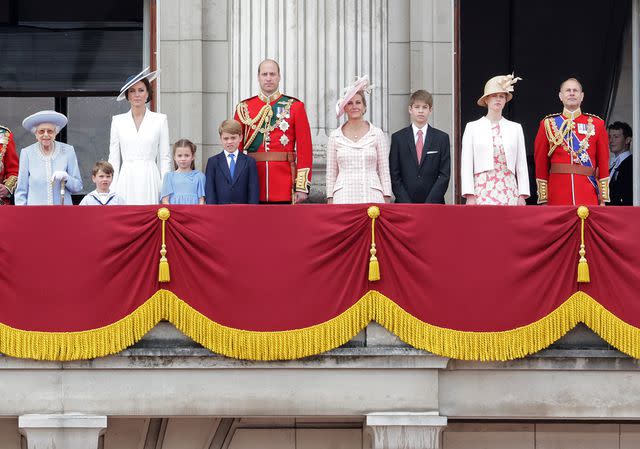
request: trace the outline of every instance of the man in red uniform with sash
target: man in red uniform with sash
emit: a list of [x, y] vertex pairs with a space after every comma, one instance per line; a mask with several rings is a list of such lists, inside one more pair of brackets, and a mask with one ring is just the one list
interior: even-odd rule
[[280, 70], [276, 61], [268, 59], [259, 64], [258, 79], [260, 86], [260, 94], [240, 102], [236, 107], [235, 120], [241, 123], [243, 130], [242, 150], [256, 160], [260, 187], [260, 201], [270, 203], [300, 203], [307, 199], [310, 187], [312, 160], [312, 145], [310, 128], [303, 102], [279, 92]]
[[0, 205], [10, 204], [10, 199], [14, 191], [17, 182], [19, 161], [16, 151], [13, 136], [10, 130], [0, 124]]
[[535, 140], [534, 151], [538, 197], [538, 203], [547, 203], [551, 205], [602, 205], [609, 200], [609, 148], [607, 131], [603, 120], [594, 115], [582, 113], [580, 107], [584, 97], [581, 84], [575, 78], [570, 78], [561, 84], [559, 97], [564, 106], [562, 114], [551, 114], [542, 120]]

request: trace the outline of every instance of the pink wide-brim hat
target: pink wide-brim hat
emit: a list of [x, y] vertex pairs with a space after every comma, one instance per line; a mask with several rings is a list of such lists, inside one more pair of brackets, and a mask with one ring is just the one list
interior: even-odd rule
[[372, 87], [369, 82], [368, 76], [365, 75], [361, 77], [356, 77], [356, 80], [352, 84], [348, 86], [343, 90], [343, 94], [337, 102], [336, 107], [336, 114], [339, 119], [344, 113], [344, 109], [346, 105], [355, 95], [357, 93], [361, 91], [369, 93]]

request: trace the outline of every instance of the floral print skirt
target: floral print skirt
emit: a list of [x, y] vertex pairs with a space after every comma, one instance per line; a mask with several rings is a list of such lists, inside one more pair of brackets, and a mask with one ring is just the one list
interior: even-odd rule
[[505, 154], [500, 133], [499, 124], [492, 127], [494, 155], [494, 169], [476, 174], [474, 176], [474, 188], [477, 204], [488, 205], [517, 205], [519, 196], [516, 178], [514, 174], [507, 167]]

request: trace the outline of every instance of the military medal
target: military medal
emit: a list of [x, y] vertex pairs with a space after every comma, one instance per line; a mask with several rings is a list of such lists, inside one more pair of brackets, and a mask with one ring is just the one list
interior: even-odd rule
[[595, 134], [595, 126], [592, 121], [592, 119], [590, 116], [589, 121], [589, 122], [586, 129], [586, 135], [589, 136], [594, 136]]

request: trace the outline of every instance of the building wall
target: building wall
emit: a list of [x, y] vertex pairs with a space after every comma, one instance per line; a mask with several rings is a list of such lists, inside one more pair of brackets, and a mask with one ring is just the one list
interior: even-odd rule
[[[160, 0], [158, 4], [159, 26], [159, 66], [163, 70], [160, 83], [160, 110], [168, 115], [171, 141], [186, 137], [194, 141], [202, 150], [196, 164], [202, 168], [208, 157], [221, 151], [217, 128], [221, 121], [232, 116], [238, 100], [257, 93], [256, 71], [259, 62], [266, 57], [278, 59], [282, 68], [282, 90], [303, 100], [307, 107], [314, 143], [314, 200], [321, 201], [324, 195], [325, 148], [328, 135], [339, 123], [335, 116], [335, 104], [343, 88], [357, 75], [367, 74], [376, 86], [369, 101], [369, 120], [390, 134], [408, 125], [408, 96], [414, 89], [426, 89], [434, 94], [434, 111], [431, 124], [453, 135], [453, 46], [453, 0], [328, 0], [321, 2], [305, 0]], [[451, 188], [447, 200], [453, 200]]]

